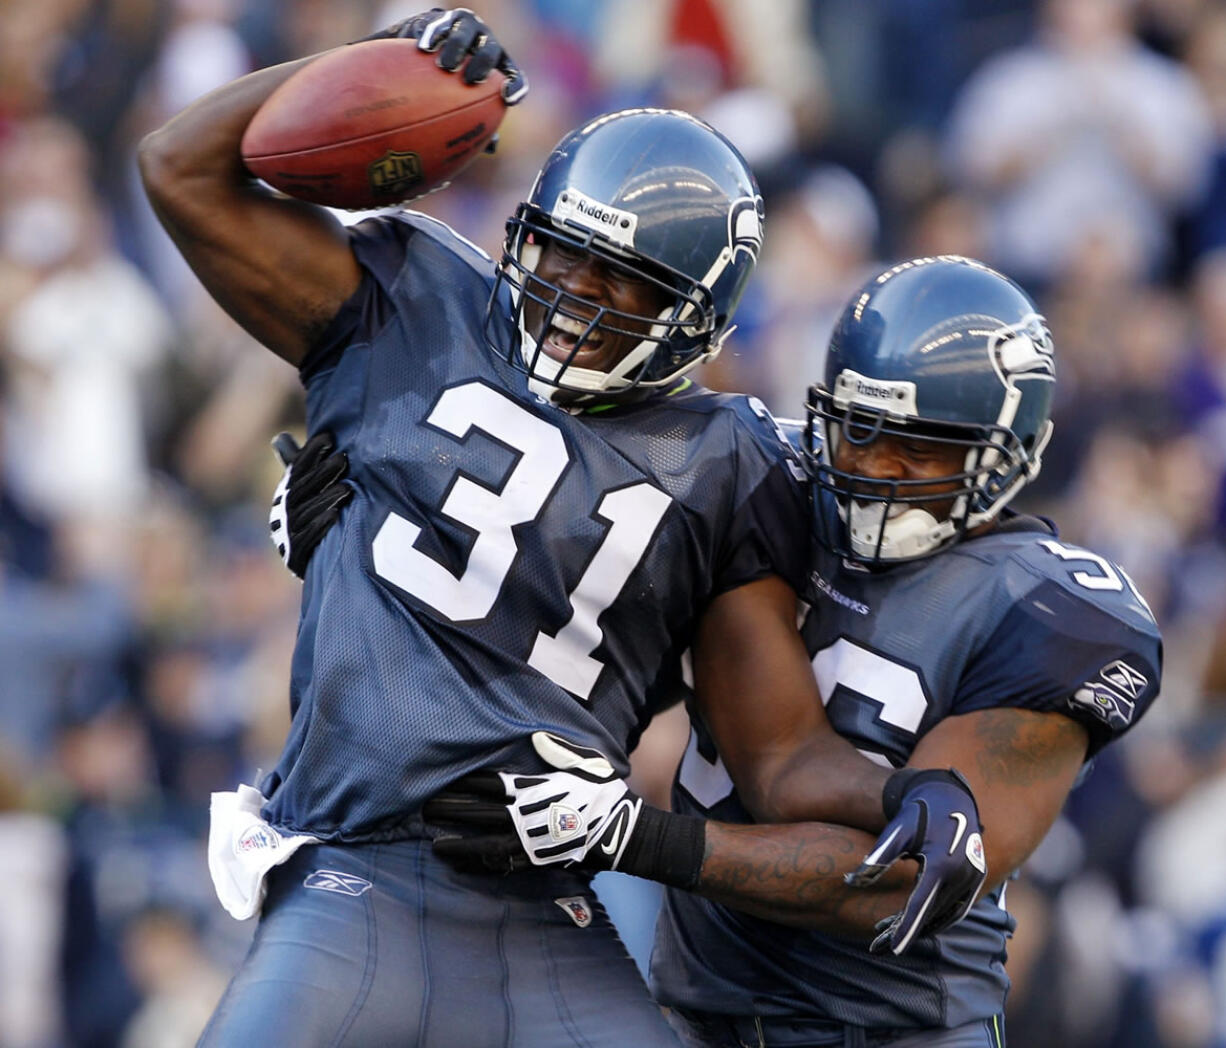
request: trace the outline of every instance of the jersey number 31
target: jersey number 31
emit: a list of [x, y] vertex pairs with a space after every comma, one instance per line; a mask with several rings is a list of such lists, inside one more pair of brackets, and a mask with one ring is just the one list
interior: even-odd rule
[[[422, 528], [394, 513], [389, 514], [372, 542], [375, 572], [453, 622], [480, 620], [491, 612], [518, 551], [513, 528], [539, 518], [572, 459], [559, 429], [483, 383], [473, 382], [446, 389], [424, 421], [462, 442], [475, 428], [520, 453], [499, 491], [458, 474], [440, 508], [441, 513], [476, 533], [464, 570], [458, 576], [414, 545]], [[527, 663], [579, 698], [587, 701], [604, 665], [592, 655], [603, 640], [597, 618], [616, 599], [645, 552], [671, 500], [668, 495], [648, 483], [641, 482], [603, 493], [595, 507], [595, 514], [610, 525], [570, 597], [571, 616], [554, 637], [539, 631]]]

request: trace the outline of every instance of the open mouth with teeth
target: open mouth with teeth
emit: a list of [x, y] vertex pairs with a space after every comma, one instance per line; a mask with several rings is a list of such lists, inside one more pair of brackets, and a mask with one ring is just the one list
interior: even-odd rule
[[540, 346], [549, 357], [562, 363], [580, 364], [601, 354], [606, 345], [606, 334], [598, 328], [591, 328], [591, 322], [579, 320], [557, 313], [553, 317]]
[[856, 512], [867, 517], [883, 518], [888, 520], [896, 518], [913, 507], [903, 503], [895, 502], [890, 503], [863, 501], [853, 498], [851, 504]]

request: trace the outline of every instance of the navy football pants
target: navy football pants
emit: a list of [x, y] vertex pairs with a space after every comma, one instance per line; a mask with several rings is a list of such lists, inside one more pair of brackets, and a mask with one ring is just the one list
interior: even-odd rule
[[[457, 875], [432, 855], [428, 839], [416, 839], [378, 845], [304, 847], [270, 874], [268, 895], [250, 951], [200, 1040], [205, 1046], [269, 1045], [452, 1048], [609, 1048], [677, 1046], [677, 1042], [585, 878], [558, 871], [533, 871], [501, 878]], [[565, 907], [554, 900], [576, 897], [582, 901]]]

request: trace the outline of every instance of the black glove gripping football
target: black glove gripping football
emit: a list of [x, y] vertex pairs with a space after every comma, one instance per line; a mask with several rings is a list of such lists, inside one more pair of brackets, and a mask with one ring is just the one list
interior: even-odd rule
[[425, 803], [422, 815], [440, 830], [433, 843], [434, 851], [457, 868], [468, 872], [502, 873], [559, 863], [589, 871], [616, 870], [688, 889], [698, 882], [705, 846], [705, 825], [702, 819], [668, 813], [645, 804], [619, 776], [603, 753], [541, 730], [531, 736], [537, 753], [556, 770], [539, 775], [477, 772], [462, 778]]
[[900, 857], [914, 858], [919, 864], [920, 874], [902, 912], [883, 922], [870, 948], [874, 952], [903, 953], [917, 935], [937, 934], [967, 915], [987, 875], [977, 804], [965, 778], [955, 770], [904, 768], [891, 775], [883, 791], [883, 808], [889, 821], [871, 852], [854, 872], [844, 878], [852, 886], [871, 885]]
[[301, 449], [289, 433], [281, 432], [271, 443], [286, 468], [274, 494], [269, 519], [270, 536], [283, 561], [292, 573], [301, 578], [315, 549], [326, 533], [336, 522], [341, 509], [353, 497], [353, 489], [344, 482], [348, 474], [348, 459], [344, 452], [336, 452], [333, 435], [325, 430], [313, 435]]
[[486, 25], [475, 13], [466, 8], [445, 9], [434, 8], [413, 16], [362, 39], [367, 40], [397, 38], [416, 39], [420, 50], [438, 54], [437, 63], [443, 70], [454, 71], [467, 59], [462, 76], [466, 84], [482, 83], [493, 69], [504, 73], [505, 81], [500, 92], [506, 105], [518, 104], [526, 95], [529, 89], [527, 79]]

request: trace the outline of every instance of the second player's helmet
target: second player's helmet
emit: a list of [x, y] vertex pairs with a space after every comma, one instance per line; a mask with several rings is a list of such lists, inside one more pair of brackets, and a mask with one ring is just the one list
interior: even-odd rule
[[[955, 542], [968, 531], [995, 518], [1011, 498], [1040, 471], [1041, 454], [1050, 437], [1055, 368], [1050, 332], [1031, 299], [1012, 281], [982, 263], [955, 255], [902, 262], [871, 279], [854, 295], [837, 322], [827, 353], [824, 380], [811, 388], [808, 401], [807, 455], [814, 478], [819, 537], [838, 553], [861, 562], [893, 562], [927, 556]], [[961, 470], [946, 477], [918, 479], [868, 477], [834, 468], [841, 440], [863, 445], [891, 433], [922, 449], [926, 443], [965, 450]]]
[[[710, 126], [679, 110], [630, 109], [602, 116], [563, 137], [546, 160], [527, 199], [509, 220], [500, 268], [487, 315], [487, 335], [514, 365], [528, 372], [533, 386], [596, 395], [662, 385], [716, 355], [731, 328], [731, 319], [759, 254], [762, 240], [762, 203], [754, 177], [736, 149]], [[548, 237], [592, 253], [665, 291], [668, 304], [655, 316], [635, 316], [567, 295], [558, 285], [533, 277]], [[569, 360], [558, 361], [544, 353], [524, 324], [524, 306], [533, 300], [546, 311], [545, 326], [561, 315], [583, 327]], [[624, 358], [605, 372], [569, 363], [595, 332], [622, 334], [647, 331]], [[491, 323], [506, 301], [509, 287], [514, 332], [510, 349], [492, 335]]]

